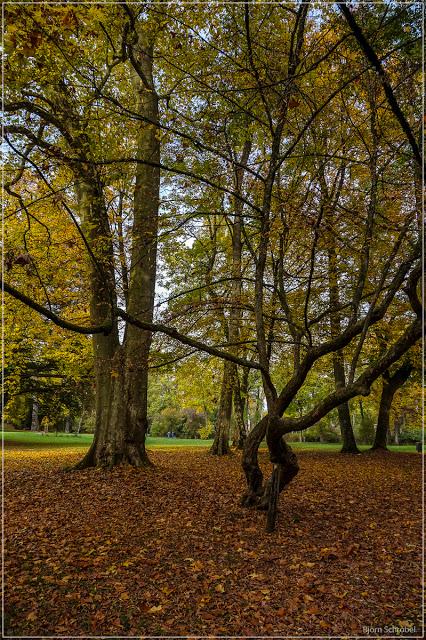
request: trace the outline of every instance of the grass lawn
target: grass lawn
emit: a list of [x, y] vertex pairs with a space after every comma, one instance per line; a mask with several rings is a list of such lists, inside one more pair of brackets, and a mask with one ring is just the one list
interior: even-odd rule
[[[77, 435], [61, 433], [45, 435], [41, 433], [25, 431], [3, 431], [5, 447], [12, 447], [39, 448], [44, 447], [48, 448], [57, 447], [81, 447], [87, 448], [93, 440], [93, 434], [81, 434]], [[153, 437], [147, 437], [147, 448], [202, 447], [208, 447], [212, 445], [212, 440]], [[338, 443], [334, 444], [310, 442], [294, 442], [290, 444], [296, 451], [300, 450], [332, 452], [338, 452], [342, 446]], [[415, 452], [415, 445], [399, 445], [401, 446], [390, 445], [390, 451], [405, 453]], [[360, 450], [364, 451], [369, 449], [369, 445], [360, 445]], [[263, 443], [260, 447], [265, 448], [267, 444]]]
[[[341, 443], [335, 443], [299, 442], [292, 442], [290, 446], [296, 450], [326, 451], [335, 452], [339, 452], [341, 448]], [[389, 445], [388, 447], [390, 451], [405, 453], [416, 452], [415, 444], [409, 444], [407, 445]], [[359, 445], [358, 448], [362, 451], [370, 450], [370, 445]]]
[[83, 447], [87, 448], [93, 440], [93, 434], [86, 434], [72, 435], [62, 433], [45, 435], [41, 433], [25, 431], [12, 431], [14, 432], [4, 431], [3, 435], [5, 447], [11, 446], [16, 447], [22, 446], [35, 448], [44, 447]]
[[[6, 447], [28, 447], [32, 448], [49, 447], [88, 447], [93, 440], [93, 434], [81, 434], [77, 435], [61, 433], [45, 435], [41, 433], [26, 431], [3, 431], [4, 442]], [[177, 447], [181, 446], [192, 447], [207, 447], [211, 445], [212, 440], [191, 439], [165, 438], [147, 437], [147, 448], [156, 447]]]

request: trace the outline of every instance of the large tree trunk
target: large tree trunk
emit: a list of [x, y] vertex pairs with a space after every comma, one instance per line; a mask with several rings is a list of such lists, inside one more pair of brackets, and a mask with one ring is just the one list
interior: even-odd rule
[[[95, 359], [96, 403], [95, 436], [91, 447], [78, 467], [97, 466], [109, 468], [122, 462], [138, 467], [150, 464], [145, 449], [145, 436], [148, 428], [147, 413], [148, 361], [152, 334], [127, 324], [123, 344], [119, 343], [118, 328], [116, 322], [109, 335], [95, 335], [93, 339]], [[131, 271], [127, 295], [129, 313], [141, 320], [152, 321], [155, 284], [159, 194], [159, 168], [137, 164], [134, 195], [134, 215], [132, 232]], [[112, 240], [100, 182], [96, 176], [91, 176], [91, 180], [80, 180], [79, 195], [83, 219], [86, 225], [86, 233], [97, 263], [92, 265], [91, 288], [91, 319], [94, 324], [104, 323], [116, 301]], [[138, 113], [158, 123], [158, 99], [154, 88], [152, 71], [153, 61], [153, 42], [140, 30], [133, 54], [140, 73], [134, 72], [134, 83]], [[157, 126], [141, 121], [137, 133], [137, 158], [160, 163], [160, 145]]]
[[[160, 172], [158, 167], [139, 164], [137, 168], [134, 195], [134, 218], [132, 236], [131, 268], [128, 292], [128, 312], [142, 321], [152, 322], [155, 290], [159, 200]], [[144, 463], [148, 461], [145, 450], [145, 439], [148, 428], [147, 405], [148, 381], [148, 360], [152, 337], [151, 332], [143, 331], [129, 324], [126, 329], [125, 348], [125, 390], [127, 406], [126, 418], [127, 424], [127, 439]], [[151, 37], [140, 31], [138, 35], [138, 43], [134, 50], [135, 59], [142, 74], [143, 79], [135, 72], [133, 80], [137, 96], [137, 112], [154, 123], [159, 123], [158, 100], [153, 79], [153, 53], [154, 43]], [[140, 122], [138, 134], [138, 157], [159, 164], [160, 158], [159, 127]]]
[[373, 450], [378, 449], [387, 450], [387, 438], [389, 427], [390, 412], [394, 393], [393, 386], [385, 382], [383, 384], [378, 416], [374, 442], [372, 448]]
[[387, 444], [389, 429], [390, 413], [394, 396], [396, 392], [407, 380], [412, 370], [412, 364], [408, 362], [401, 365], [397, 371], [392, 376], [388, 375], [384, 378], [376, 428], [375, 437], [372, 450], [387, 450]]
[[[123, 413], [121, 404], [124, 400], [122, 391], [123, 383], [123, 371], [117, 325], [115, 321], [109, 335], [97, 334], [93, 336], [95, 385], [95, 434], [91, 447], [77, 468], [84, 468], [90, 466], [111, 467], [127, 458], [123, 447], [124, 435], [124, 423], [117, 424], [116, 415], [121, 421]], [[91, 294], [90, 313], [91, 321], [96, 324], [105, 323], [111, 316], [112, 307], [115, 303], [114, 269], [111, 236], [101, 183], [97, 174], [82, 173], [79, 177], [77, 191], [82, 221], [82, 227], [92, 252], [91, 273]]]

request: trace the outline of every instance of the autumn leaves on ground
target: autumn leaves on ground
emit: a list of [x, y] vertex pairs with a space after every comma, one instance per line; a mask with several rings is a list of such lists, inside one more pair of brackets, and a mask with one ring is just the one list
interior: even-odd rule
[[[63, 468], [77, 461], [82, 453], [75, 450], [11, 450], [6, 452], [5, 496], [6, 518], [5, 545], [5, 635], [37, 636], [44, 635], [80, 636], [243, 635], [365, 635], [363, 627], [416, 626], [418, 637], [421, 632], [421, 455], [394, 453], [346, 456], [335, 453], [300, 452], [300, 474], [281, 496], [277, 532], [268, 535], [264, 530], [264, 514], [239, 507], [239, 496], [244, 485], [238, 453], [229, 458], [213, 458], [204, 450], [155, 451], [150, 454], [155, 466], [147, 471], [123, 467], [106, 472], [93, 469], [67, 473]], [[268, 465], [265, 452], [261, 463]]]

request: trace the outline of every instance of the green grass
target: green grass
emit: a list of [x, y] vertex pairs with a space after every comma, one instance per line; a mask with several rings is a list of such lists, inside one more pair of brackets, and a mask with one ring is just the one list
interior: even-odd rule
[[[88, 448], [93, 438], [93, 434], [83, 434], [75, 435], [62, 433], [45, 435], [36, 432], [22, 431], [3, 431], [5, 445], [10, 446], [26, 448], [61, 447], [77, 447]], [[211, 446], [212, 440], [153, 437], [148, 436], [146, 444], [148, 449], [153, 448], [164, 448], [187, 447], [195, 448]], [[325, 443], [303, 442], [292, 442], [291, 445], [296, 451], [309, 451], [338, 452], [342, 446], [338, 443], [334, 444]], [[389, 450], [396, 452], [415, 452], [415, 445], [390, 445]], [[364, 451], [369, 449], [369, 445], [359, 445], [360, 450]], [[265, 448], [266, 444], [262, 443], [261, 448]]]
[[162, 448], [183, 446], [192, 447], [210, 447], [213, 441], [212, 439], [188, 439], [156, 437], [148, 436], [146, 443], [148, 448], [153, 447], [164, 447]]
[[[3, 431], [5, 446], [9, 445], [17, 447], [21, 446], [26, 448], [55, 447], [83, 447], [88, 448], [93, 438], [93, 434], [81, 434], [77, 435], [61, 433], [45, 435], [41, 433], [26, 431]], [[148, 437], [146, 443], [148, 448], [163, 448], [184, 446], [191, 447], [207, 447], [211, 445], [212, 440]]]
[[[297, 451], [305, 450], [312, 451], [324, 451], [337, 452], [341, 450], [341, 443], [328, 443], [306, 442], [291, 442], [290, 445]], [[416, 451], [415, 445], [409, 444], [407, 445], [389, 445], [388, 447], [390, 451], [404, 453]], [[365, 451], [370, 449], [370, 445], [358, 445], [359, 451]]]
[[5, 445], [22, 446], [35, 448], [44, 447], [83, 447], [87, 448], [93, 440], [93, 434], [81, 434], [77, 435], [58, 433], [58, 435], [52, 434], [45, 435], [41, 433], [25, 431], [12, 431], [14, 432], [5, 431], [3, 434]]

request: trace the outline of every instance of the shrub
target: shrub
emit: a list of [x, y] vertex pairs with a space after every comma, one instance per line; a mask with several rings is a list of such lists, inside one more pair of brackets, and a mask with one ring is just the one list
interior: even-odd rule
[[360, 442], [364, 444], [370, 444], [373, 442], [375, 434], [375, 424], [373, 419], [368, 412], [364, 411], [364, 413], [361, 418], [358, 430], [358, 437]]
[[402, 432], [401, 430], [399, 437], [399, 441], [401, 444], [405, 443], [422, 442], [422, 429], [418, 427], [406, 427]]

